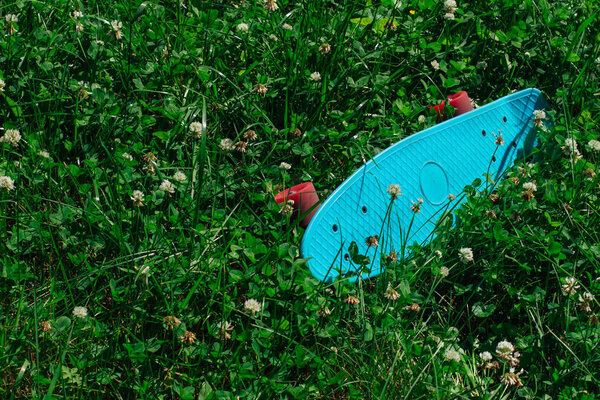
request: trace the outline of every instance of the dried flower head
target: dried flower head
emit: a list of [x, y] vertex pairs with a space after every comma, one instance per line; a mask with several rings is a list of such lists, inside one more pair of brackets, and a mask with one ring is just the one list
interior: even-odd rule
[[414, 302], [409, 305], [406, 306], [402, 309], [407, 310], [413, 312], [418, 312], [422, 309], [420, 307], [416, 302], [415, 304]]
[[507, 386], [514, 386], [519, 387], [523, 386], [520, 376], [524, 371], [521, 368], [520, 372], [516, 373], [514, 372], [514, 368], [510, 368], [509, 372], [504, 373], [501, 378], [501, 382], [505, 384]]
[[331, 48], [331, 47], [328, 43], [324, 43], [320, 45], [319, 50], [322, 54], [326, 54], [330, 52]]
[[499, 134], [496, 139], [495, 144], [499, 146], [504, 144], [505, 142], [501, 134]]
[[526, 190], [522, 192], [521, 197], [522, 198], [526, 201], [531, 201], [535, 196], [532, 191], [528, 190]]
[[47, 332], [51, 330], [51, 323], [50, 325], [49, 321], [42, 321], [41, 324], [41, 328], [43, 332]]
[[247, 142], [243, 141], [239, 141], [234, 144], [235, 148], [238, 152], [245, 153], [247, 148]]
[[494, 203], [496, 203], [499, 199], [499, 195], [495, 193], [493, 193], [489, 195], [489, 199]]
[[366, 238], [365, 243], [366, 245], [370, 247], [374, 247], [378, 246], [379, 242], [379, 238], [378, 235], [374, 235]]
[[282, 207], [279, 212], [280, 213], [285, 215], [289, 215], [293, 213], [294, 209], [293, 204], [294, 206], [294, 200], [290, 199], [282, 206]]
[[360, 300], [356, 297], [352, 295], [348, 295], [346, 299], [344, 300], [347, 304], [354, 305], [358, 305], [360, 302]]
[[391, 251], [386, 257], [386, 259], [389, 263], [396, 262], [398, 258], [397, 252], [393, 251]]
[[254, 89], [257, 93], [265, 95], [267, 92], [267, 88], [264, 84], [260, 83], [257, 83], [259, 84], [255, 85]]
[[582, 295], [578, 295], [578, 300], [580, 309], [584, 311], [589, 313], [592, 311], [591, 306], [595, 299], [595, 296], [588, 292], [586, 292]]
[[181, 322], [177, 317], [173, 316], [165, 316], [163, 319], [163, 324], [166, 329], [168, 329], [172, 330], [178, 327], [181, 323]]
[[184, 343], [191, 344], [193, 344], [194, 343], [196, 339], [196, 335], [193, 332], [189, 331], [186, 330], [180, 337], [180, 341]]
[[497, 217], [494, 211], [493, 210], [489, 210], [485, 212], [485, 215], [490, 218], [494, 219], [498, 218]]
[[248, 129], [244, 134], [244, 138], [249, 141], [252, 141], [257, 139], [257, 135], [255, 131], [251, 129]]
[[418, 198], [416, 204], [415, 202], [411, 200], [412, 205], [410, 206], [411, 210], [415, 213], [420, 213], [421, 211], [421, 203], [422, 205], [424, 201], [422, 198]]
[[448, 197], [449, 201], [453, 201], [457, 198], [456, 195], [452, 194], [453, 193], [449, 193], [447, 197]]
[[294, 132], [292, 132], [295, 137], [300, 138], [304, 135], [303, 134], [300, 128], [296, 127], [293, 131]]
[[390, 300], [394, 301], [398, 299], [400, 296], [397, 291], [393, 288], [392, 289], [391, 283], [388, 282], [388, 285], [386, 290], [383, 296]]

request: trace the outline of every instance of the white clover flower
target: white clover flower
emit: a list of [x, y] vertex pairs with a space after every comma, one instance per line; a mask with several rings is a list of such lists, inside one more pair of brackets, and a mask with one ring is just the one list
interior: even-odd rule
[[173, 194], [174, 193], [176, 189], [174, 185], [170, 181], [165, 179], [166, 180], [163, 180], [159, 187], [159, 190]]
[[439, 259], [442, 259], [443, 255], [444, 254], [440, 251], [442, 250], [437, 250], [434, 252], [435, 256]]
[[439, 70], [440, 66], [439, 62], [436, 60], [432, 60], [434, 61], [430, 61], [432, 62], [430, 63], [434, 70]]
[[449, 273], [449, 269], [447, 267], [443, 266], [442, 266], [439, 271], [440, 276], [443, 278], [447, 277]]
[[527, 183], [523, 183], [523, 188], [526, 190], [533, 192], [537, 190], [537, 187], [535, 183], [531, 182], [525, 182]]
[[460, 248], [459, 253], [458, 253], [460, 261], [464, 263], [473, 262], [474, 260], [474, 256], [471, 248]]
[[10, 23], [17, 23], [18, 21], [18, 16], [14, 14], [7, 14], [5, 17], [6, 21]]
[[485, 362], [487, 362], [492, 360], [492, 355], [490, 352], [486, 351], [481, 353], [480, 352], [479, 357]]
[[110, 23], [113, 30], [113, 33], [115, 37], [117, 40], [121, 39], [122, 35], [122, 33], [120, 29], [122, 28], [122, 22], [115, 20], [114, 20]]
[[49, 152], [40, 150], [38, 154], [42, 157], [46, 158], [50, 158], [50, 156]]
[[600, 141], [596, 140], [590, 140], [588, 143], [588, 145], [592, 150], [600, 152]]
[[544, 110], [534, 110], [533, 112], [533, 116], [534, 118], [532, 122], [534, 126], [538, 127], [542, 127], [543, 125], [543, 120], [546, 118], [546, 114]]
[[575, 138], [571, 136], [570, 136], [565, 139], [565, 144], [566, 145], [562, 146], [562, 150], [573, 160], [576, 161], [581, 158], [581, 154], [579, 150], [578, 151], [578, 146]]
[[18, 142], [21, 140], [21, 136], [19, 130], [13, 129], [8, 129], [0, 139], [0, 142], [8, 143], [12, 145], [13, 146], [17, 146]]
[[8, 176], [0, 176], [0, 188], [7, 189], [5, 190], [10, 191], [14, 189], [14, 183], [13, 179]]
[[274, 11], [278, 9], [279, 8], [276, 2], [276, 0], [266, 0], [265, 3], [264, 8], [268, 10], [269, 11]]
[[448, 20], [455, 20], [455, 16], [454, 13], [445, 13], [444, 16], [445, 19]]
[[289, 170], [291, 169], [291, 165], [290, 164], [285, 162], [281, 162], [279, 166], [279, 169], [285, 170]]
[[222, 149], [220, 150], [229, 151], [233, 151], [235, 148], [234, 144], [232, 140], [228, 138], [225, 138], [221, 140], [219, 146]]
[[247, 312], [251, 312], [253, 315], [260, 312], [262, 307], [261, 306], [261, 305], [257, 300], [253, 299], [247, 299], [244, 304], [244, 308]]
[[319, 72], [314, 72], [310, 75], [309, 79], [312, 81], [319, 81], [321, 80], [321, 76]]
[[192, 136], [196, 138], [200, 138], [203, 132], [203, 126], [201, 122], [192, 122], [189, 127], [190, 131], [191, 133], [192, 131]]
[[274, 42], [278, 41], [278, 37], [274, 34], [270, 34], [269, 37], [269, 39], [273, 42]]
[[418, 120], [419, 123], [423, 123], [427, 120], [426, 119], [425, 115], [421, 115], [423, 114], [419, 115]]
[[592, 311], [591, 307], [591, 303], [595, 300], [595, 296], [588, 292], [586, 292], [582, 295], [578, 295], [579, 306], [583, 311], [588, 312], [588, 313]]
[[511, 355], [515, 350], [515, 349], [512, 343], [508, 341], [503, 341], [499, 342], [496, 348], [496, 353], [504, 357]]
[[120, 30], [122, 27], [122, 22], [115, 20], [114, 20], [110, 22], [112, 29], [116, 31], [116, 30]]
[[444, 3], [445, 8], [446, 12], [450, 13], [454, 13], [457, 9], [457, 4], [455, 0], [446, 0]]
[[132, 192], [132, 196], [130, 198], [133, 202], [134, 206], [141, 206], [143, 205], [144, 197], [145, 197], [144, 193], [139, 190], [135, 190]]
[[125, 160], [132, 161], [133, 161], [133, 156], [130, 154], [126, 152], [125, 151], [122, 155], [122, 156]]
[[289, 31], [293, 30], [293, 29], [292, 25], [288, 24], [289, 23], [284, 23], [282, 26], [283, 29], [285, 30], [289, 30]]
[[234, 325], [228, 321], [221, 321], [216, 324], [217, 336], [225, 340], [231, 339], [231, 334], [228, 332], [234, 329]]
[[534, 110], [533, 113], [535, 119], [544, 119], [546, 118], [546, 114], [544, 110]]
[[72, 17], [76, 19], [81, 18], [83, 17], [83, 13], [81, 11], [75, 10], [77, 11], [73, 11], [72, 16]]
[[4, 80], [0, 79], [0, 92], [3, 92], [4, 90], [5, 84]]
[[75, 25], [75, 31], [81, 33], [79, 32], [83, 32], [84, 28], [82, 24], [79, 23]]
[[445, 351], [444, 355], [445, 359], [450, 361], [451, 360], [455, 361], [456, 362], [460, 362], [461, 358], [460, 353], [453, 348], [451, 347], [450, 347]]
[[248, 24], [241, 22], [243, 23], [238, 24], [236, 28], [236, 29], [239, 33], [244, 34], [248, 33], [249, 29], [249, 28]]
[[88, 312], [87, 308], [80, 306], [78, 306], [74, 308], [72, 314], [76, 317], [82, 319], [86, 318], [88, 316]]
[[402, 195], [400, 186], [397, 184], [390, 184], [387, 189], [387, 193], [391, 196], [392, 200], [398, 199], [397, 198], [397, 197]]
[[184, 172], [178, 171], [176, 172], [175, 172], [172, 178], [175, 181], [181, 183], [186, 181], [187, 177]]

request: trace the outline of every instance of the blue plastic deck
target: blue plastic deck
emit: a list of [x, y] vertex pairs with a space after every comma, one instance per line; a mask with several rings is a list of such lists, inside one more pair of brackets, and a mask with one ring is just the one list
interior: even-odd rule
[[[535, 130], [532, 123], [534, 110], [546, 108], [546, 103], [538, 89], [525, 89], [412, 135], [391, 146], [360, 167], [329, 196], [317, 211], [306, 230], [301, 245], [302, 257], [307, 258], [310, 271], [317, 279], [329, 281], [348, 271], [359, 271], [349, 255], [349, 246], [355, 241], [359, 254], [370, 258], [370, 274], [362, 273], [364, 279], [382, 273], [381, 255], [394, 250], [399, 254], [403, 236], [409, 245], [415, 242], [425, 244], [431, 240], [436, 221], [443, 211], [456, 206], [461, 200], [460, 196], [451, 203], [449, 195], [459, 196], [465, 187], [478, 178], [485, 182], [485, 173], [489, 174], [497, 183], [505, 169], [511, 166], [516, 158], [525, 156], [535, 144]], [[387, 189], [390, 184], [399, 184], [403, 194], [392, 205]], [[366, 237], [379, 235], [379, 246], [373, 247], [366, 246]], [[420, 213], [414, 213], [410, 206], [420, 198], [424, 199]], [[499, 133], [505, 141], [503, 145], [495, 144]], [[412, 219], [412, 227], [406, 235]]]

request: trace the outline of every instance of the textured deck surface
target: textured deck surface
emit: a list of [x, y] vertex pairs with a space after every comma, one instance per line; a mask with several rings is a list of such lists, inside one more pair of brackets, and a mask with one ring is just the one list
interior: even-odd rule
[[[449, 205], [448, 194], [458, 195], [478, 177], [485, 182], [484, 173], [497, 177], [519, 157], [532, 146], [535, 132], [532, 128], [533, 110], [545, 108], [545, 102], [537, 89], [527, 89], [510, 95], [408, 137], [378, 154], [355, 172], [326, 199], [312, 219], [303, 237], [301, 249], [303, 258], [310, 258], [308, 265], [313, 275], [322, 280], [334, 279], [340, 272], [357, 269], [348, 255], [350, 243], [356, 242], [359, 254], [369, 256], [371, 273], [363, 278], [375, 276], [381, 272], [380, 257], [382, 252], [386, 254], [393, 250], [399, 252], [401, 244], [401, 231], [405, 235], [413, 217], [411, 202], [422, 198], [421, 212], [416, 214], [408, 235], [408, 243], [425, 243], [429, 240], [436, 221], [443, 211], [456, 204]], [[386, 192], [389, 184], [399, 184], [403, 194], [390, 206], [390, 195]], [[380, 237], [379, 247], [366, 247], [365, 238], [375, 235]], [[498, 147], [495, 142], [499, 132], [506, 143]], [[495, 152], [495, 161], [491, 160]]]

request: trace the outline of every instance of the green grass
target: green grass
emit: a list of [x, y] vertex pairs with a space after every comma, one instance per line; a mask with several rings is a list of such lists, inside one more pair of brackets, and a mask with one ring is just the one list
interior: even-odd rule
[[[4, 1], [0, 5], [0, 78], [6, 83], [0, 95], [0, 126], [20, 131], [19, 143], [0, 143], [0, 175], [12, 178], [15, 188], [0, 187], [0, 396], [7, 399], [458, 399], [467, 398], [592, 399], [600, 396], [599, 306], [600, 274], [599, 152], [593, 148], [600, 135], [600, 21], [595, 0], [458, 2], [454, 20], [446, 19], [443, 1], [278, 0], [272, 12], [260, 1], [200, 1], [118, 2]], [[538, 145], [527, 161], [513, 166], [493, 194], [484, 186], [465, 188], [468, 199], [455, 213], [456, 227], [441, 232], [429, 246], [411, 245], [411, 257], [390, 264], [381, 276], [352, 284], [342, 279], [326, 285], [312, 278], [298, 248], [304, 230], [281, 212], [273, 197], [280, 189], [311, 179], [323, 199], [366, 160], [397, 141], [436, 122], [428, 107], [463, 89], [480, 105], [527, 87], [538, 87], [551, 105], [551, 129], [540, 129]], [[525, 182], [536, 182], [535, 198], [523, 199]], [[472, 248], [473, 262], [460, 262], [459, 249]], [[496, 353], [501, 341], [510, 341], [515, 352]], [[581, 158], [563, 148], [573, 139]], [[132, 199], [137, 189], [145, 195], [141, 205]], [[244, 138], [249, 129], [256, 133], [255, 141]], [[186, 175], [181, 182], [172, 179], [177, 171]], [[360, 304], [348, 304], [348, 296], [359, 298]], [[243, 305], [254, 298], [261, 308]], [[200, 136], [189, 128], [199, 121]], [[117, 35], [111, 21], [122, 22]]]

